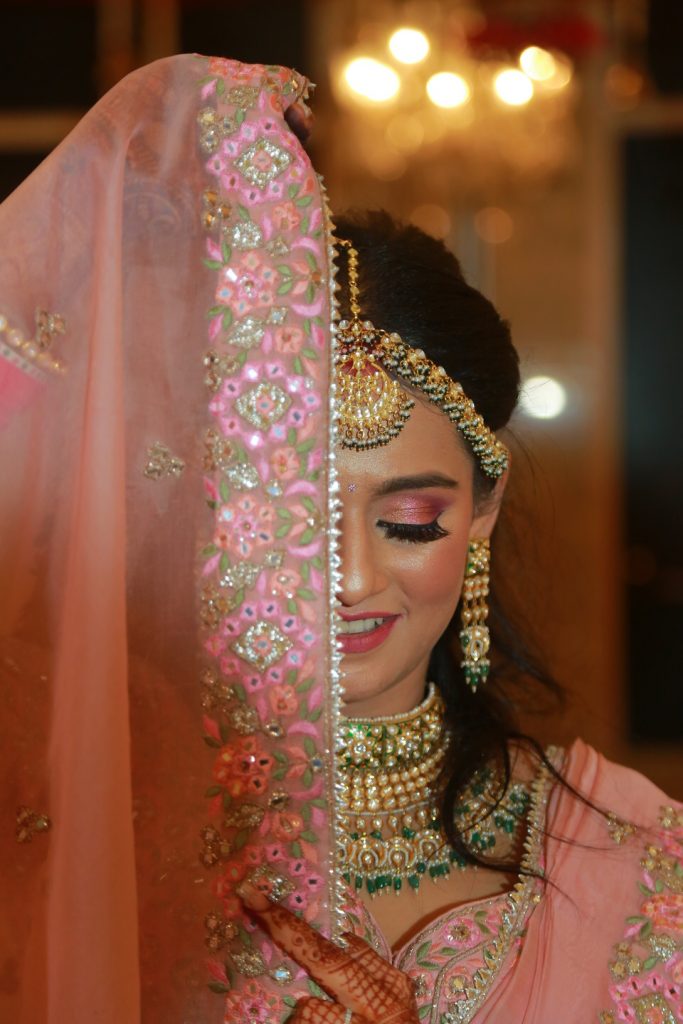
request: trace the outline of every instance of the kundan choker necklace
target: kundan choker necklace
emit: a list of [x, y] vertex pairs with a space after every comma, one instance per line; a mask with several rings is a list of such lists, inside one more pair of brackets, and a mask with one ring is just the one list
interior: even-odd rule
[[[337, 753], [337, 766], [341, 784], [339, 792], [340, 857], [342, 877], [358, 890], [365, 888], [372, 895], [392, 891], [399, 894], [405, 883], [416, 891], [426, 874], [434, 880], [449, 874], [453, 866], [464, 869], [468, 862], [449, 845], [441, 825], [439, 807], [439, 778], [451, 739], [444, 720], [444, 703], [436, 686], [430, 682], [427, 698], [415, 709], [400, 715], [369, 719], [342, 718]], [[525, 816], [530, 796], [522, 784], [512, 784], [501, 800], [501, 787], [493, 770], [486, 768], [477, 773], [455, 808], [456, 826], [470, 849], [480, 855], [493, 848], [500, 833], [512, 838]]]

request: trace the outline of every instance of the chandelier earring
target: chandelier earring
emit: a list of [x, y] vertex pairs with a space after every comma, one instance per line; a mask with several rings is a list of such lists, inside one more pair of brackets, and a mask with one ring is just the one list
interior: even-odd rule
[[488, 657], [490, 646], [490, 634], [486, 622], [489, 610], [487, 602], [489, 591], [490, 549], [488, 538], [470, 540], [462, 593], [461, 614], [462, 628], [459, 635], [464, 657], [461, 663], [467, 685], [475, 692], [479, 684], [485, 682], [489, 674], [490, 664]]

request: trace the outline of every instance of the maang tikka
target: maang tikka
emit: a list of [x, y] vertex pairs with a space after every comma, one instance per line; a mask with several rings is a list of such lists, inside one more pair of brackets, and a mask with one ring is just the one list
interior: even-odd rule
[[396, 333], [390, 333], [361, 318], [358, 279], [358, 252], [350, 241], [341, 239], [337, 243], [347, 251], [350, 318], [339, 321], [336, 334], [335, 370], [338, 393], [338, 441], [344, 447], [364, 450], [387, 444], [400, 433], [415, 403], [397, 378], [421, 392], [447, 415], [470, 446], [483, 472], [493, 479], [500, 477], [508, 466], [509, 452], [489, 429], [460, 384], [450, 378], [443, 367], [437, 365], [420, 349], [412, 347]]
[[489, 612], [487, 601], [489, 591], [490, 547], [488, 539], [475, 539], [469, 541], [466, 567], [462, 590], [461, 613], [462, 628], [459, 635], [464, 657], [461, 663], [466, 682], [475, 693], [479, 684], [485, 682], [489, 675], [490, 665], [488, 654], [490, 647], [490, 634], [486, 622]]

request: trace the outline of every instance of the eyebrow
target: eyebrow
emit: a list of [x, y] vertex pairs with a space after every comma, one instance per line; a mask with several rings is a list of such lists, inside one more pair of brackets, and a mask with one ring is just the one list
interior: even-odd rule
[[375, 490], [376, 496], [383, 496], [406, 490], [424, 489], [438, 487], [456, 489], [459, 485], [457, 481], [438, 472], [406, 476], [395, 477], [386, 481]]

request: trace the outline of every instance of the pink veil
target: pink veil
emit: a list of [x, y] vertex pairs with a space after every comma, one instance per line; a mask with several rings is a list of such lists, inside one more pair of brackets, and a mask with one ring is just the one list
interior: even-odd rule
[[284, 111], [307, 87], [293, 71], [180, 55], [133, 73], [111, 91], [0, 209], [0, 487], [0, 677], [3, 707], [0, 956], [0, 1016], [17, 1024], [204, 1024], [224, 1020], [280, 1023], [309, 985], [241, 913], [233, 888], [248, 871], [265, 874], [289, 906], [331, 935], [340, 929], [334, 871], [331, 748], [339, 701], [338, 662], [332, 628], [336, 565], [329, 370], [333, 288], [330, 233], [321, 187], [300, 144], [284, 122]]

